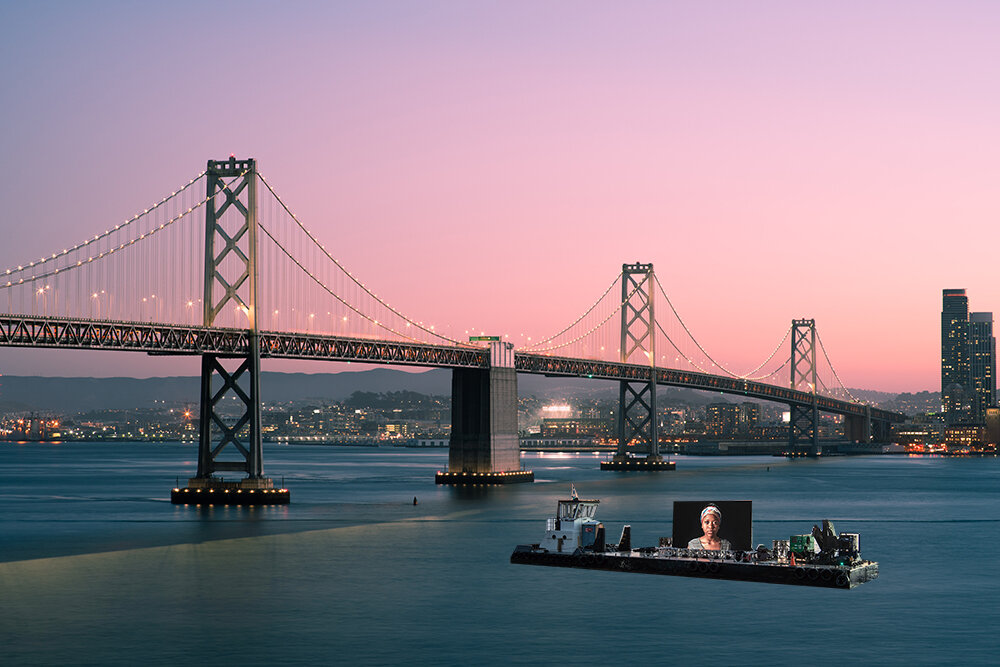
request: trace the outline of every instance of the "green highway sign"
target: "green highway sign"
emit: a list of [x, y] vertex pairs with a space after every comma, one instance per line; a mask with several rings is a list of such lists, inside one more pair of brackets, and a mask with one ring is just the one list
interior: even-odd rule
[[501, 338], [500, 336], [469, 336], [469, 342], [500, 342]]

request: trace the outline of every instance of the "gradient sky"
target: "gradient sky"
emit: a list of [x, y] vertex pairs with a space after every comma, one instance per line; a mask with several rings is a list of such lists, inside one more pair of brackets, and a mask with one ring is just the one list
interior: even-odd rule
[[[396, 307], [415, 318], [500, 333], [545, 335], [572, 321], [600, 294], [625, 262], [652, 262], [673, 301], [705, 348], [732, 368], [749, 370], [768, 354], [793, 317], [813, 318], [846, 385], [891, 391], [939, 389], [941, 289], [965, 286], [973, 310], [1000, 311], [1000, 283], [996, 271], [1000, 216], [1000, 2], [797, 2], [84, 2], [0, 3], [0, 197], [3, 209], [0, 265], [19, 264], [93, 235], [141, 210], [200, 172], [208, 159], [256, 156], [262, 174], [341, 261]], [[0, 373], [45, 375], [197, 374], [197, 364], [130, 355], [0, 350]], [[337, 364], [270, 364], [264, 370], [341, 371]]]

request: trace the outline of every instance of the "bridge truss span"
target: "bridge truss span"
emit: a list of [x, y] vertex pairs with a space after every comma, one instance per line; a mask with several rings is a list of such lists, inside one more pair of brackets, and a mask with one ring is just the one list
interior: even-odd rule
[[[0, 346], [135, 351], [156, 354], [213, 354], [221, 356], [244, 356], [250, 346], [251, 331], [213, 327], [164, 325], [155, 323], [113, 322], [1, 315], [0, 320]], [[283, 333], [263, 331], [258, 334], [262, 358], [309, 359], [332, 361], [349, 361], [452, 368], [489, 368], [489, 351], [484, 349], [374, 340], [345, 337]]]
[[489, 350], [412, 343], [313, 335], [261, 332], [261, 357], [268, 358], [336, 360], [454, 368], [489, 368]]
[[0, 345], [5, 346], [150, 352], [148, 353], [237, 354], [247, 350], [250, 332], [244, 330], [231, 330], [147, 323], [81, 320], [3, 315], [0, 319]]
[[[0, 346], [135, 351], [157, 354], [189, 354], [244, 355], [249, 347], [251, 333], [246, 330], [211, 327], [166, 325], [154, 323], [113, 322], [22, 316], [0, 315]], [[515, 369], [521, 373], [647, 382], [655, 371], [657, 384], [713, 391], [794, 405], [816, 405], [821, 411], [888, 422], [900, 422], [902, 415], [860, 404], [751, 380], [637, 364], [550, 356], [516, 352]], [[490, 367], [489, 350], [482, 348], [457, 347], [345, 337], [261, 331], [259, 335], [261, 358], [348, 361], [449, 368], [486, 368]]]
[[898, 422], [903, 420], [903, 415], [856, 403], [815, 395], [811, 393], [754, 381], [697, 372], [651, 367], [647, 365], [585, 360], [524, 353], [516, 353], [515, 366], [518, 372], [556, 376], [582, 377], [597, 379], [639, 381], [649, 381], [651, 373], [656, 373], [656, 384], [719, 392], [792, 405], [816, 405], [822, 411], [855, 417], [870, 416], [874, 420]]

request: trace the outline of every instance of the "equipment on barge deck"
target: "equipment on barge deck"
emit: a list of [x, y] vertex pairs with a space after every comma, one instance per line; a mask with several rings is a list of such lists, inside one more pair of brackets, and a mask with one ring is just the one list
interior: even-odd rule
[[618, 544], [605, 544], [605, 526], [594, 518], [600, 500], [580, 500], [574, 490], [571, 499], [557, 501], [556, 517], [547, 519], [546, 531], [541, 543], [517, 546], [511, 556], [510, 563], [669, 575], [849, 589], [878, 577], [878, 563], [861, 559], [858, 533], [836, 533], [832, 522], [825, 520], [809, 534], [792, 536], [787, 540], [774, 540], [770, 550], [763, 545], [751, 550], [711, 550], [674, 547], [670, 538], [660, 538], [658, 547], [631, 548], [631, 527], [625, 524]]

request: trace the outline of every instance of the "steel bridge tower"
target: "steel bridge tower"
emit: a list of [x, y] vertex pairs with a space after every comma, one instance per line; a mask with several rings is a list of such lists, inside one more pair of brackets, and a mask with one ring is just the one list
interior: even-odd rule
[[817, 378], [816, 341], [815, 319], [792, 320], [790, 365], [791, 371], [790, 388], [812, 394], [812, 401], [808, 405], [790, 404], [789, 440], [789, 453], [794, 456], [799, 455], [817, 456], [819, 452], [818, 435]]
[[[649, 378], [644, 381], [622, 380], [619, 384], [619, 405], [617, 418], [618, 448], [612, 461], [601, 463], [601, 470], [670, 470], [675, 468], [674, 462], [665, 462], [659, 452], [656, 405], [656, 367], [654, 293], [655, 276], [652, 264], [635, 263], [622, 265], [621, 339], [619, 361], [624, 364], [636, 361], [649, 365]], [[627, 447], [631, 444], [647, 454], [645, 459], [629, 455]]]
[[[246, 318], [246, 353], [240, 355], [202, 354], [198, 470], [185, 489], [174, 489], [171, 500], [176, 503], [255, 504], [283, 504], [289, 501], [288, 489], [275, 489], [272, 479], [263, 476], [260, 398], [260, 348], [257, 301], [257, 260], [258, 238], [256, 160], [238, 160], [232, 157], [224, 161], [208, 161], [205, 230], [205, 262], [203, 304], [203, 326], [214, 327], [218, 315], [229, 308]], [[246, 478], [236, 481], [225, 481], [217, 472], [243, 472]], [[235, 404], [237, 409], [236, 415], [230, 411]]]

